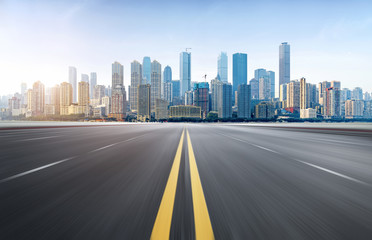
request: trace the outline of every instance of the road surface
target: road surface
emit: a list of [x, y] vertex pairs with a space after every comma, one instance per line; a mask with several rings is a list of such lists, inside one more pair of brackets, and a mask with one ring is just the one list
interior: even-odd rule
[[7, 239], [220, 239], [372, 239], [372, 133], [368, 131], [348, 131], [340, 129], [317, 129], [229, 124], [131, 124], [121, 125], [38, 128], [0, 130], [0, 239]]

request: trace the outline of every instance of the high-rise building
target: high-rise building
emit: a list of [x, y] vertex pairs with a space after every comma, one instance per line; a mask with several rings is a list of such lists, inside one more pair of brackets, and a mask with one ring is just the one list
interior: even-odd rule
[[306, 80], [305, 78], [301, 78], [300, 81], [300, 109], [305, 109], [309, 108], [310, 102], [310, 90], [307, 85]]
[[343, 88], [341, 91], [341, 101], [344, 102], [347, 100], [350, 100], [352, 95], [351, 92], [351, 90], [347, 88]]
[[283, 84], [279, 86], [279, 101], [281, 102], [282, 108], [286, 108], [287, 96], [287, 85], [289, 84]]
[[154, 60], [151, 64], [151, 112], [155, 112], [156, 99], [161, 99], [161, 65], [158, 61]]
[[155, 110], [155, 119], [158, 120], [163, 119], [167, 119], [168, 117], [168, 106], [169, 106], [168, 102], [162, 99], [156, 99]]
[[270, 119], [274, 118], [274, 108], [273, 103], [269, 102], [261, 102], [255, 106], [255, 118], [264, 119]]
[[97, 76], [96, 72], [92, 72], [90, 75], [90, 97], [91, 99], [94, 98], [94, 93], [95, 87], [97, 84]]
[[82, 81], [78, 83], [78, 112], [82, 114], [89, 115], [89, 102], [90, 104], [89, 97], [89, 83], [84, 81]]
[[297, 80], [293, 80], [288, 84], [287, 85], [287, 95], [286, 110], [290, 111], [291, 113], [298, 112], [299, 112], [300, 106], [300, 82]]
[[99, 100], [99, 104], [102, 104], [102, 99], [105, 95], [105, 86], [103, 85], [96, 85], [93, 91], [93, 99], [97, 99]]
[[271, 71], [267, 71], [268, 76], [270, 80], [271, 90], [271, 99], [274, 99], [275, 97], [275, 72]]
[[89, 75], [87, 74], [81, 74], [81, 82], [85, 82], [89, 83]]
[[218, 85], [222, 83], [223, 82], [217, 79], [219, 78], [214, 78], [216, 79], [211, 80], [211, 109], [209, 110], [213, 111], [218, 112], [218, 99], [219, 101], [218, 94]]
[[149, 84], [142, 84], [137, 87], [138, 88], [137, 92], [138, 96], [137, 97], [138, 101], [137, 106], [138, 104], [137, 119], [137, 120], [142, 121], [149, 121], [151, 118], [151, 85]]
[[218, 57], [217, 66], [218, 64], [218, 74], [217, 76], [218, 80], [223, 81], [221, 82], [227, 83], [228, 81], [228, 60], [227, 53], [222, 51]]
[[270, 100], [271, 98], [271, 81], [268, 75], [267, 74], [262, 76], [259, 79], [259, 99], [262, 100]]
[[71, 83], [63, 82], [60, 86], [60, 115], [68, 115], [68, 108], [73, 102], [73, 88]]
[[189, 52], [181, 52], [180, 55], [180, 96], [184, 96], [184, 93], [187, 91], [191, 90], [191, 53]]
[[172, 80], [172, 105], [178, 105], [182, 104], [181, 98], [180, 95], [180, 89], [181, 85], [180, 80]]
[[151, 66], [152, 65], [150, 57], [147, 57], [147, 56], [143, 58], [142, 71], [142, 82], [139, 84], [151, 84], [151, 77], [152, 73]]
[[283, 42], [279, 47], [279, 85], [286, 84], [290, 82], [290, 46], [287, 42]]
[[72, 100], [75, 104], [77, 101], [77, 71], [75, 67], [71, 66], [69, 68], [69, 83], [71, 84], [73, 91], [73, 100]]
[[38, 81], [33, 84], [32, 95], [32, 102], [31, 107], [32, 105], [31, 112], [32, 110], [32, 115], [35, 116], [43, 115], [44, 114], [45, 100], [45, 89], [44, 84], [43, 84], [39, 81]]
[[186, 91], [185, 94], [185, 96], [184, 103], [185, 101], [184, 105], [193, 105], [193, 91]]
[[324, 105], [324, 96], [326, 92], [326, 89], [331, 87], [331, 82], [325, 81], [319, 83], [319, 104]]
[[126, 98], [126, 93], [125, 88], [124, 86], [116, 85], [118, 86], [114, 89], [113, 89], [111, 97], [111, 109], [110, 114], [108, 114], [109, 117], [114, 118], [118, 120], [123, 120], [126, 116], [127, 105]]
[[240, 84], [247, 84], [247, 54], [243, 53], [236, 53], [234, 54], [233, 55], [233, 92], [234, 94], [233, 99], [235, 99], [235, 92]]
[[123, 65], [122, 65], [118, 62], [114, 62], [112, 65], [112, 89], [119, 87], [120, 89], [123, 85], [124, 87], [124, 76], [123, 78], [124, 73], [124, 69]]
[[341, 115], [341, 103], [340, 99], [341, 95], [340, 93], [341, 91], [337, 88], [329, 87], [331, 88], [327, 88], [325, 93], [323, 93], [323, 98], [324, 103], [323, 107], [324, 107], [323, 113], [324, 117], [340, 117]]
[[249, 84], [251, 87], [251, 95], [252, 99], [259, 99], [259, 81], [255, 78], [254, 78], [250, 80]]
[[163, 81], [164, 83], [168, 83], [172, 81], [172, 71], [171, 67], [167, 65], [164, 69], [163, 74]]
[[360, 100], [347, 100], [345, 103], [345, 117], [348, 118], [359, 118], [363, 117], [364, 113], [364, 101]]
[[359, 100], [363, 100], [363, 92], [362, 88], [358, 87], [357, 87], [353, 89], [352, 94], [352, 99]]
[[54, 106], [54, 114], [60, 115], [60, 87], [59, 85], [55, 85], [55, 86], [51, 88], [51, 105]]
[[27, 111], [31, 113], [32, 115], [32, 107], [33, 109], [32, 104], [32, 89], [28, 89], [27, 94]]
[[237, 114], [238, 118], [245, 118], [243, 119], [251, 118], [251, 86], [246, 84], [242, 84], [238, 86], [237, 96], [237, 100], [238, 104], [237, 103], [238, 109], [238, 110]]
[[141, 85], [142, 81], [142, 65], [136, 60], [131, 63], [131, 78], [130, 105], [131, 111], [137, 111], [138, 95], [138, 86]]
[[202, 115], [205, 119], [209, 111], [209, 84], [206, 82], [200, 82], [202, 83], [197, 83], [194, 85], [194, 89], [193, 100], [194, 101], [193, 105], [201, 107]]
[[231, 118], [232, 116], [232, 85], [228, 83], [223, 83], [223, 82], [217, 85], [218, 92], [218, 117], [221, 118]]
[[25, 83], [21, 83], [21, 104], [27, 104], [27, 84]]

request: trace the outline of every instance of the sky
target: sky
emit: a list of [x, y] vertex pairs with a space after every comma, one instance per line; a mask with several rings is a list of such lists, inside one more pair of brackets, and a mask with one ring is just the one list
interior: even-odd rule
[[111, 64], [116, 61], [124, 65], [124, 81], [126, 88], [130, 83], [130, 63], [134, 60], [142, 61], [144, 55], [160, 62], [163, 69], [168, 64], [172, 69], [174, 79], [179, 79], [179, 54], [187, 48], [191, 48], [191, 81], [203, 81], [203, 77], [206, 73], [208, 82], [217, 75], [217, 57], [221, 51], [227, 52], [229, 64], [229, 82], [232, 82], [232, 54], [238, 52], [248, 53], [248, 81], [254, 77], [254, 69], [261, 68], [275, 71], [277, 85], [279, 73], [279, 44], [287, 41], [291, 46], [291, 79], [306, 78], [308, 82], [315, 83], [334, 80], [341, 81], [342, 86], [347, 88], [362, 87], [364, 91], [372, 92], [372, 1], [368, 0], [345, 1], [317, 0], [308, 1], [300, 0], [273, 1], [269, 0], [257, 1], [223, 0], [121, 1], [34, 1], [0, 0], [0, 95], [11, 94], [20, 91], [20, 84], [25, 81], [31, 89], [33, 82], [40, 80], [48, 87], [68, 80], [68, 65], [77, 67], [79, 82], [82, 73], [97, 72], [97, 84], [111, 85]]

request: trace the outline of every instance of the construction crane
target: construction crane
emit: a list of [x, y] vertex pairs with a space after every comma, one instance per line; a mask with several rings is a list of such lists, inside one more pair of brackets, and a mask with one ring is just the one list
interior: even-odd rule
[[204, 78], [204, 82], [206, 82], [207, 76], [207, 74], [206, 74], [201, 78]]
[[186, 52], [189, 52], [187, 51], [193, 49], [191, 48], [185, 48]]

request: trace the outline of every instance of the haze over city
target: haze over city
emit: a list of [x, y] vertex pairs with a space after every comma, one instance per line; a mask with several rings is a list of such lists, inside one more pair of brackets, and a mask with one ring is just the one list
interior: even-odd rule
[[[307, 81], [313, 83], [336, 80], [341, 81], [343, 87], [353, 88], [358, 86], [370, 92], [372, 88], [372, 81], [368, 72], [371, 67], [372, 18], [370, 14], [372, 7], [371, 1], [286, 1], [282, 2], [272, 1], [185, 1], [126, 1], [122, 2], [110, 1], [65, 1], [61, 2], [41, 1], [32, 2], [24, 1], [0, 1], [0, 8], [0, 81], [5, 84], [0, 89], [0, 96], [19, 92], [20, 84], [24, 82], [31, 86], [33, 82], [40, 80], [48, 87], [68, 80], [68, 65], [77, 67], [79, 80], [82, 73], [97, 72], [98, 84], [111, 85], [111, 62], [118, 61], [124, 65], [124, 86], [130, 85], [130, 63], [135, 59], [142, 61], [143, 56], [150, 56], [152, 60], [157, 60], [164, 66], [168, 65], [172, 67], [173, 79], [179, 79], [179, 53], [188, 48], [192, 48], [191, 81], [201, 81], [206, 73], [208, 82], [217, 75], [217, 57], [221, 51], [227, 52], [229, 60], [228, 80], [232, 83], [232, 54], [236, 52], [248, 53], [248, 79], [254, 78], [254, 69], [263, 68], [278, 72], [278, 44], [286, 41], [291, 44], [291, 80], [306, 77]], [[278, 97], [278, 84], [276, 84], [276, 96]]]

